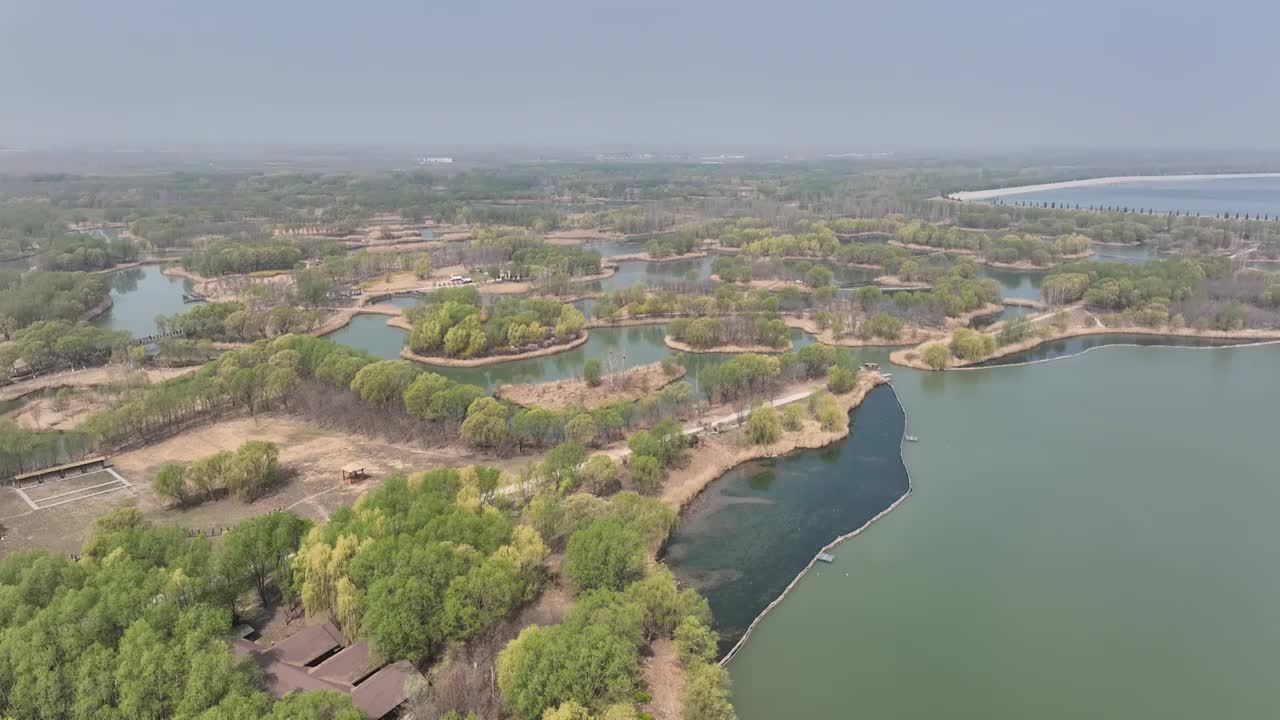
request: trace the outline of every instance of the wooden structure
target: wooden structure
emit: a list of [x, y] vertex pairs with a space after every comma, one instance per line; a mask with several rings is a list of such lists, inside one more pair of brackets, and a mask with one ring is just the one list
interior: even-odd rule
[[25, 484], [37, 484], [54, 480], [59, 480], [105, 469], [110, 465], [108, 458], [104, 456], [96, 456], [90, 458], [20, 474], [13, 478], [14, 486], [21, 487]]
[[353, 462], [345, 464], [341, 468], [341, 477], [343, 481], [349, 484], [357, 482], [368, 477], [364, 464]]

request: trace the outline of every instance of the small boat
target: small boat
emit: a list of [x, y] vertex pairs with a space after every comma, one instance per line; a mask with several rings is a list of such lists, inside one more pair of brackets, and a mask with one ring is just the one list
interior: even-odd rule
[[919, 442], [919, 437], [912, 435], [904, 435], [904, 440], [910, 442]]
[[833, 555], [823, 552], [819, 552], [817, 555], [817, 559], [824, 562], [828, 563], [832, 563], [835, 559]]

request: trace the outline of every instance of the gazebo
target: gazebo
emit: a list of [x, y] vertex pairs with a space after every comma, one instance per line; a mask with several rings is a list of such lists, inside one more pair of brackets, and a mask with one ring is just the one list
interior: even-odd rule
[[357, 462], [351, 462], [341, 466], [341, 477], [344, 482], [349, 483], [354, 483], [368, 477], [364, 464]]

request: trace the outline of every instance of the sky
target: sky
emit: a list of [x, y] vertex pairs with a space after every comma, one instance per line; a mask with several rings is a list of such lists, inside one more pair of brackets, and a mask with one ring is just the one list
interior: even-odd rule
[[204, 2], [130, 0], [0, 0], [0, 147], [116, 143], [336, 143], [598, 147], [793, 147], [851, 151], [909, 147], [1017, 148], [1022, 147], [1280, 147], [1280, 87], [1275, 84], [1274, 31], [1280, 24], [1280, 3], [1234, 0], [846, 0], [842, 2], [733, 0], [524, 0], [509, 3], [484, 0], [215, 0]]

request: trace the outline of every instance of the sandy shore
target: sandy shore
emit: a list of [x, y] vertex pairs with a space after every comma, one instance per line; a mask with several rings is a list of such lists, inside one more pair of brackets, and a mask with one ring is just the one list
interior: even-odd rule
[[1271, 178], [1280, 177], [1280, 173], [1237, 173], [1233, 174], [1197, 174], [1130, 176], [1114, 176], [984, 190], [955, 192], [950, 194], [951, 199], [962, 201], [972, 201], [1051, 190], [1112, 185], [1141, 182], [1174, 182], [1231, 179]]
[[830, 329], [820, 330], [817, 326], [816, 321], [810, 318], [782, 316], [788, 327], [802, 330], [814, 336], [817, 341], [829, 345], [847, 347], [895, 347], [918, 344], [943, 338], [949, 334], [947, 330], [905, 326], [897, 339], [873, 338], [863, 338], [849, 334], [836, 339]]
[[692, 251], [687, 253], [659, 258], [654, 258], [647, 252], [634, 253], [619, 255], [610, 257], [610, 260], [616, 263], [627, 262], [638, 262], [661, 263], [704, 258], [708, 256], [708, 253], [704, 251]]
[[588, 409], [611, 403], [636, 400], [683, 377], [687, 370], [676, 365], [674, 374], [668, 374], [659, 362], [630, 368], [616, 375], [606, 376], [598, 387], [591, 387], [581, 378], [571, 378], [549, 382], [500, 385], [494, 390], [494, 396], [525, 407], [539, 407], [552, 410], [560, 410], [578, 405]]
[[697, 353], [752, 353], [775, 354], [790, 351], [793, 344], [788, 340], [787, 346], [782, 348], [760, 345], [734, 345], [730, 344], [718, 345], [708, 348], [697, 348], [677, 340], [668, 335], [664, 337], [664, 342], [669, 348], [684, 352]]
[[[1089, 327], [1071, 327], [1044, 337], [1038, 336], [998, 348], [993, 354], [974, 361], [967, 361], [952, 357], [949, 369], [963, 369], [967, 367], [1032, 349], [1042, 344], [1081, 336], [1114, 334], [1215, 339], [1255, 340], [1259, 341], [1280, 340], [1280, 330], [1247, 329], [1236, 331], [1203, 330], [1192, 328], [1154, 328], [1142, 326], [1117, 326], [1096, 325]], [[919, 346], [892, 352], [889, 360], [894, 364], [920, 370], [933, 371], [922, 359], [922, 351], [927, 342]]]
[[570, 350], [586, 343], [590, 334], [585, 329], [582, 335], [568, 343], [517, 354], [488, 356], [477, 358], [453, 358], [438, 356], [426, 356], [415, 353], [407, 346], [401, 349], [400, 356], [404, 359], [436, 366], [461, 367], [476, 367], [528, 359], [556, 354]]
[[[373, 304], [369, 305], [360, 305], [341, 309], [308, 333], [316, 337], [330, 334], [348, 325], [357, 315], [368, 314], [391, 316], [395, 318], [403, 318], [403, 310], [397, 306], [386, 304]], [[390, 319], [387, 324], [392, 324]]]
[[961, 248], [946, 248], [910, 243], [906, 243], [896, 240], [890, 240], [887, 244], [916, 252], [925, 253], [936, 253], [941, 252], [945, 254], [977, 256], [979, 251]]
[[[683, 466], [671, 472], [664, 484], [661, 499], [678, 512], [705, 489], [710, 483], [741, 463], [760, 458], [776, 457], [798, 449], [809, 449], [822, 447], [846, 437], [849, 432], [848, 427], [834, 432], [823, 431], [814, 419], [807, 419], [803, 428], [799, 431], [785, 432], [779, 441], [767, 446], [744, 444], [739, 432], [722, 435], [702, 434], [698, 445], [690, 451], [689, 457]], [[889, 381], [883, 375], [873, 372], [861, 372], [853, 390], [843, 395], [834, 396], [842, 410], [846, 413], [859, 406], [872, 389]], [[797, 401], [802, 400], [825, 387], [825, 382], [809, 383], [801, 392], [787, 395]]]

